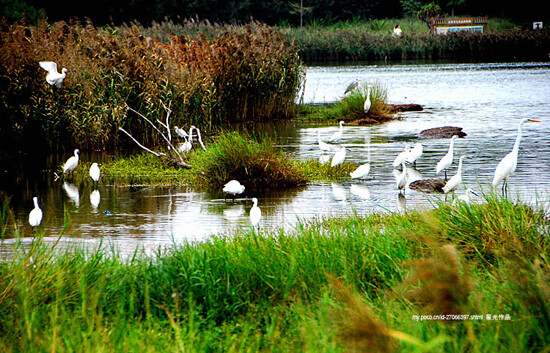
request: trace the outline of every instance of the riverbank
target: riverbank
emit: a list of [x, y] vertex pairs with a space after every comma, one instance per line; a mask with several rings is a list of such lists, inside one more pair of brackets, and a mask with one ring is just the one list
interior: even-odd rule
[[60, 251], [41, 246], [39, 229], [35, 243], [27, 253], [20, 253], [11, 263], [0, 263], [0, 345], [5, 352], [54, 350], [58, 352], [73, 351], [192, 351], [340, 352], [344, 350], [379, 352], [439, 351], [462, 352], [465, 347], [474, 352], [498, 350], [503, 352], [538, 351], [549, 345], [550, 329], [548, 302], [549, 273], [548, 222], [543, 212], [487, 194], [483, 203], [470, 206], [462, 204], [439, 204], [433, 211], [321, 219], [306, 222], [289, 231], [256, 232], [250, 229], [213, 237], [208, 242], [173, 245], [148, 258], [136, 254], [130, 258], [122, 258], [106, 243], [96, 250], [71, 249]]

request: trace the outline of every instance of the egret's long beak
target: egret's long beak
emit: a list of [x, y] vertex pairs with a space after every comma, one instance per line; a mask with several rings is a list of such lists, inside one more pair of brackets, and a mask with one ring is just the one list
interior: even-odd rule
[[529, 121], [534, 122], [541, 122], [541, 120], [533, 119], [529, 119]]

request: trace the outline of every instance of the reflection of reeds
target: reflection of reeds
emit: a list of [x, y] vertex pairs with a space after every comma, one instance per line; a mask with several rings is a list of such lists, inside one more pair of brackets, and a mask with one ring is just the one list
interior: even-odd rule
[[[291, 116], [294, 112], [295, 99], [302, 75], [296, 46], [288, 41], [277, 31], [270, 27], [255, 23], [239, 27], [202, 24], [195, 27], [208, 33], [191, 36], [172, 36], [169, 44], [144, 37], [137, 26], [101, 29], [88, 24], [58, 22], [50, 25], [43, 22], [32, 27], [16, 24], [2, 26], [0, 49], [0, 71], [9, 74], [9, 79], [1, 80], [2, 103], [7, 109], [6, 123], [1, 128], [4, 134], [14, 131], [19, 135], [75, 146], [100, 148], [118, 143], [118, 127], [123, 126], [138, 139], [151, 141], [155, 139], [138, 119], [126, 114], [126, 103], [149, 117], [157, 117], [161, 101], [172, 103], [173, 122], [179, 126], [193, 124], [206, 127], [237, 121]], [[63, 90], [54, 90], [44, 82], [45, 72], [37, 65], [40, 60], [52, 60], [69, 69]]]

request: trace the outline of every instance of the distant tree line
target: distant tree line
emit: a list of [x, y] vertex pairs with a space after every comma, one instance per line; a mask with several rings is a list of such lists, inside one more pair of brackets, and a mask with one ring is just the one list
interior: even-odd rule
[[539, 16], [543, 11], [541, 2], [534, 0], [525, 0], [520, 3], [494, 0], [350, 0], [343, 1], [329, 0], [232, 0], [228, 1], [204, 0], [99, 0], [75, 2], [68, 0], [0, 0], [0, 17], [5, 18], [9, 21], [16, 21], [24, 16], [32, 22], [45, 17], [50, 21], [66, 20], [72, 18], [89, 19], [96, 25], [110, 24], [115, 25], [136, 21], [146, 25], [154, 21], [174, 20], [193, 18], [215, 22], [238, 24], [248, 22], [252, 19], [271, 25], [287, 24], [292, 25], [305, 24], [314, 22], [329, 24], [339, 21], [362, 20], [416, 16], [424, 6], [438, 6], [442, 14], [501, 17], [509, 18], [518, 23], [545, 20]]

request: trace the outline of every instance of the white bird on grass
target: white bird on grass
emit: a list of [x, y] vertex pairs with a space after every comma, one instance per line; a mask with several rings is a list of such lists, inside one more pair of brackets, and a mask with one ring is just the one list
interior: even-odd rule
[[393, 162], [392, 166], [395, 168], [399, 167], [402, 163], [402, 162], [406, 161], [407, 158], [410, 152], [411, 146], [408, 144], [407, 143], [403, 151], [399, 153]]
[[525, 122], [540, 122], [540, 120], [533, 119], [527, 118], [522, 119], [518, 125], [518, 132], [516, 140], [514, 145], [512, 151], [505, 156], [496, 167], [494, 178], [492, 182], [493, 187], [497, 187], [504, 180], [503, 190], [503, 194], [507, 186], [507, 181], [509, 177], [513, 174], [517, 166], [519, 147], [522, 135], [522, 128]]
[[365, 113], [368, 113], [372, 105], [370, 94], [370, 89], [371, 85], [367, 86], [366, 97], [363, 107]]
[[33, 197], [34, 208], [33, 208], [29, 214], [29, 223], [32, 228], [37, 227], [41, 222], [43, 215], [43, 213], [38, 204], [38, 199], [37, 197]]
[[258, 201], [257, 197], [252, 199], [253, 202], [253, 206], [250, 211], [250, 219], [253, 227], [254, 227], [259, 224], [261, 217], [262, 213], [260, 208], [258, 206]]
[[333, 134], [329, 139], [328, 141], [331, 142], [335, 142], [339, 141], [342, 137], [343, 133], [343, 127], [344, 121], [340, 121], [339, 126], [340, 126], [338, 131]]
[[415, 144], [413, 148], [411, 148], [410, 152], [407, 157], [406, 160], [408, 163], [413, 164], [416, 166], [416, 160], [422, 156], [423, 150], [423, 145], [419, 142]]
[[447, 181], [443, 188], [443, 192], [446, 194], [457, 189], [461, 184], [462, 182], [462, 167], [464, 158], [467, 158], [467, 156], [463, 155], [459, 157], [459, 163], [457, 171], [457, 173]]
[[58, 72], [57, 64], [55, 62], [47, 61], [42, 61], [38, 64], [49, 73], [46, 76], [46, 81], [51, 85], [57, 88], [61, 88], [64, 80], [68, 71], [66, 68], [63, 68], [61, 73]]
[[345, 147], [341, 147], [334, 155], [331, 162], [331, 167], [334, 167], [339, 165], [343, 163], [345, 159], [346, 155], [346, 149]]
[[79, 160], [79, 155], [78, 157], [79, 151], [80, 150], [76, 149], [74, 151], [74, 155], [69, 158], [66, 162], [63, 167], [63, 173], [69, 173], [73, 171], [77, 167]]
[[94, 162], [91, 166], [89, 172], [89, 174], [93, 182], [98, 182], [100, 177], [100, 169], [98, 163]]
[[243, 193], [245, 189], [245, 185], [240, 184], [240, 182], [236, 180], [232, 180], [230, 181], [224, 185], [223, 192], [234, 196]]
[[436, 174], [438, 174], [442, 171], [446, 172], [445, 173], [445, 180], [447, 180], [447, 178], [446, 169], [450, 167], [452, 163], [453, 159], [454, 147], [454, 142], [458, 137], [457, 135], [453, 135], [451, 139], [450, 146], [448, 151], [444, 157], [437, 163], [436, 168]]

